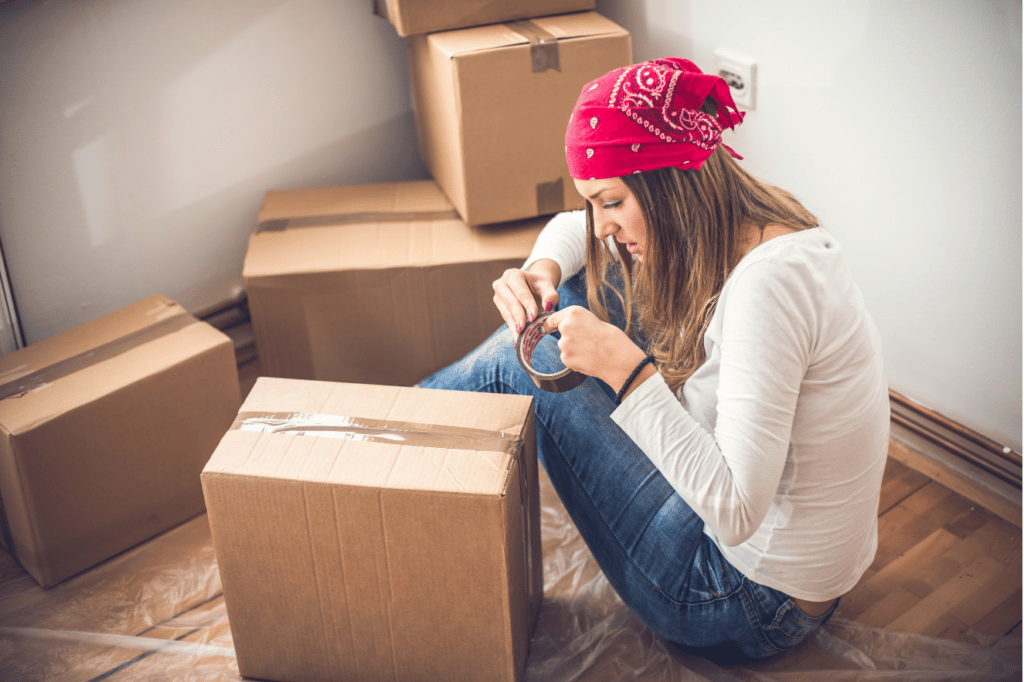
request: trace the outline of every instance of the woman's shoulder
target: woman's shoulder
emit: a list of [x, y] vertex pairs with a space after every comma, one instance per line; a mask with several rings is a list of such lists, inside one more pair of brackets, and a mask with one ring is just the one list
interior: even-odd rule
[[802, 269], [832, 268], [843, 258], [841, 248], [837, 241], [821, 227], [795, 231], [781, 228], [770, 238], [763, 241], [744, 255], [735, 268], [730, 279], [747, 270], [754, 269], [762, 270], [769, 269], [784, 273], [790, 268], [798, 266]]

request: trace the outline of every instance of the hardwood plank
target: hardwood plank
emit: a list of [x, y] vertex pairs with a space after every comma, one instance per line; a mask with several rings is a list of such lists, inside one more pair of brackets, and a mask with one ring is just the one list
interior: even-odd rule
[[[999, 608], [1008, 599], [1015, 594], [1020, 595], [1021, 591], [1021, 576], [1020, 569], [1015, 566], [1006, 566], [989, 579], [981, 590], [970, 599], [964, 600], [954, 606], [949, 610], [949, 614], [967, 625], [972, 626], [981, 620], [991, 612]], [[1016, 612], [1019, 620], [1020, 608]]]
[[967, 634], [968, 626], [949, 614], [947, 613], [942, 613], [930, 623], [921, 628], [915, 634], [977, 644], [977, 640]]
[[971, 504], [969, 508], [951, 520], [942, 527], [961, 538], [966, 538], [992, 518], [992, 514]]
[[953, 578], [981, 555], [985, 555], [994, 542], [990, 533], [978, 531], [967, 538], [955, 542], [944, 552], [934, 554], [924, 559], [902, 585], [906, 589], [923, 598]]
[[940, 527], [909, 550], [869, 576], [865, 574], [855, 588], [842, 599], [840, 606], [841, 616], [853, 620], [861, 613], [902, 585], [908, 580], [916, 576], [922, 565], [927, 565], [931, 558], [943, 554], [959, 542], [958, 538]]
[[963, 623], [954, 617], [947, 613], [935, 623], [937, 632], [931, 635], [938, 638], [957, 641], [970, 644], [978, 644], [978, 638], [969, 633], [973, 630], [968, 625]]
[[988, 556], [982, 555], [965, 567], [961, 572], [902, 613], [899, 617], [886, 624], [885, 628], [890, 631], [924, 634], [932, 629], [935, 623], [955, 605], [966, 599], [972, 598], [976, 592], [984, 588], [986, 583], [1002, 569], [1003, 565]]
[[879, 508], [879, 516], [881, 516], [918, 490], [928, 484], [929, 479], [897, 460], [888, 458], [886, 463], [880, 495]]
[[879, 546], [872, 566], [879, 569], [889, 563], [924, 539], [938, 528], [942, 527], [951, 520], [970, 508], [970, 503], [963, 498], [932, 482], [912, 495], [882, 518], [884, 519], [900, 510], [906, 510], [899, 516], [907, 518], [904, 522], [890, 528], [880, 521], [879, 530]]
[[981, 529], [991, 540], [991, 545], [986, 552], [991, 557], [1007, 565], [1021, 565], [1022, 551], [1022, 539], [1021, 530], [1014, 527], [1000, 518], [993, 518]]
[[993, 610], [980, 619], [973, 625], [973, 629], [983, 634], [994, 635], [1016, 632], [1015, 636], [1020, 637], [1021, 623], [1022, 589], [1017, 589], [1014, 593]]
[[905, 612], [919, 603], [922, 599], [902, 588], [896, 588], [883, 599], [875, 603], [856, 618], [857, 622], [868, 626], [886, 629], [889, 624], [901, 616]]

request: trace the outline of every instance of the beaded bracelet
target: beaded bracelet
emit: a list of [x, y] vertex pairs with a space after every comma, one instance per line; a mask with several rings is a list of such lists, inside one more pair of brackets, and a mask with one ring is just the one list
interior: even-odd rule
[[647, 355], [632, 371], [620, 389], [615, 397], [615, 404], [619, 405], [630, 386], [645, 366], [649, 363], [653, 363], [655, 359], [653, 355]]

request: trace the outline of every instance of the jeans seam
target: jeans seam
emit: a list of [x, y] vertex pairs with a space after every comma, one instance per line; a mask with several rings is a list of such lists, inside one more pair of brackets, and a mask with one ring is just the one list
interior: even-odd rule
[[[748, 623], [764, 650], [770, 652], [765, 655], [773, 655], [783, 650], [772, 643], [768, 638], [765, 629], [762, 625], [751, 600], [752, 598], [750, 593], [754, 590], [744, 590], [740, 598], [747, 613]], [[759, 597], [754, 594], [753, 598], [763, 605]]]
[[[632, 555], [618, 536], [605, 516], [602, 509], [597, 505], [586, 486], [582, 484], [577, 473], [573, 467], [569, 466], [572, 475], [605, 525], [611, 537], [613, 537], [633, 567], [649, 584], [660, 597], [676, 606], [688, 606], [687, 602], [677, 601], [666, 594], [656, 583], [635, 561]], [[548, 432], [552, 433], [548, 423], [542, 420], [538, 412], [537, 418]], [[562, 448], [556, 444], [561, 453]], [[563, 453], [563, 460], [567, 461]]]

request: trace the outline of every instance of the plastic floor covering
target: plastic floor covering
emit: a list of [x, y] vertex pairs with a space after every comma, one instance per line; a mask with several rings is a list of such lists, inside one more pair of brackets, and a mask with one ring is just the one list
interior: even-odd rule
[[[205, 514], [48, 590], [40, 589], [25, 572], [0, 583], [0, 680], [120, 681], [125, 680], [223, 681], [240, 680], [207, 519]], [[526, 682], [657, 681], [707, 681], [896, 680], [1021, 680], [1021, 639], [1007, 637], [969, 644], [909, 634], [891, 633], [835, 617], [806, 642], [773, 660], [745, 667], [722, 667], [674, 651], [658, 639], [624, 606], [602, 575], [542, 471], [541, 486], [545, 597], [533, 635], [525, 677]]]

